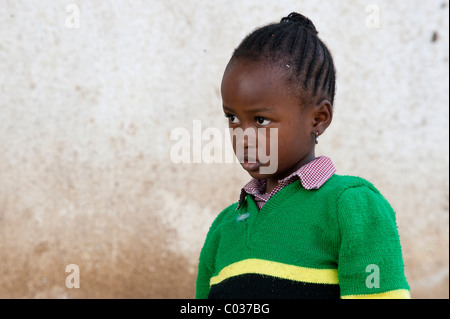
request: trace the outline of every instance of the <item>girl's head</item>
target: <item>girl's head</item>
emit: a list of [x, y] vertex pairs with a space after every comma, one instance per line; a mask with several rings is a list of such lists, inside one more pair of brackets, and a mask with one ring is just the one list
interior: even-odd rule
[[[244, 166], [254, 178], [282, 178], [314, 158], [314, 147], [317, 136], [323, 133], [331, 122], [335, 88], [335, 70], [332, 57], [328, 49], [320, 39], [313, 23], [307, 18], [297, 13], [292, 13], [277, 23], [268, 25], [257, 29], [246, 37], [235, 50], [226, 68], [222, 82], [222, 94], [224, 110], [231, 128], [278, 128], [278, 170], [270, 176], [262, 176], [257, 169], [258, 165]], [[236, 152], [236, 143], [233, 144]]]
[[292, 13], [281, 19], [280, 23], [270, 24], [256, 30], [247, 36], [235, 50], [230, 61], [231, 66], [235, 61], [248, 62], [258, 62], [279, 68], [284, 74], [293, 92], [298, 94], [300, 99], [312, 98], [317, 103], [326, 98], [333, 105], [335, 90], [335, 69], [331, 54], [326, 46], [320, 39], [313, 23], [303, 15], [296, 13]]

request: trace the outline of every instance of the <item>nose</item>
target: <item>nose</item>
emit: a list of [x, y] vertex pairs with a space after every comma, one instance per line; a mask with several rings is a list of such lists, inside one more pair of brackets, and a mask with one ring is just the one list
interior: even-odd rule
[[234, 129], [233, 135], [236, 137], [236, 147], [246, 149], [252, 148], [256, 148], [257, 142], [257, 137], [256, 130], [253, 126], [248, 126], [244, 128], [238, 128]]

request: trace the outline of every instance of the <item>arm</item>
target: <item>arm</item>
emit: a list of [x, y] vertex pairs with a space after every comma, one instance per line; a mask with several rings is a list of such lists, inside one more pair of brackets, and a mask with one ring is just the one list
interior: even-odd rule
[[198, 273], [196, 283], [196, 299], [204, 299], [208, 298], [210, 289], [210, 280], [214, 271], [215, 261], [218, 243], [218, 238], [216, 230], [226, 216], [228, 211], [234, 211], [238, 203], [234, 203], [236, 204], [231, 205], [219, 214], [212, 224], [207, 234], [203, 248], [202, 248], [199, 260]]
[[198, 273], [196, 283], [196, 293], [195, 298], [198, 299], [207, 299], [209, 294], [211, 273], [210, 271], [202, 260], [200, 260], [198, 268]]
[[410, 298], [409, 287], [404, 274], [404, 267], [399, 237], [395, 217], [395, 213], [390, 205], [376, 189], [368, 186], [360, 186], [344, 190], [338, 200], [337, 209], [341, 240], [339, 255], [338, 273], [341, 292], [341, 298]]

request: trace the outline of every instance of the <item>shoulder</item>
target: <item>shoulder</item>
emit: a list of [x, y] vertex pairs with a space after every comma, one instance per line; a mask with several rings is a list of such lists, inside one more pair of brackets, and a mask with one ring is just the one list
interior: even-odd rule
[[357, 224], [365, 223], [372, 224], [381, 222], [384, 223], [395, 223], [395, 212], [390, 204], [375, 186], [370, 182], [360, 177], [350, 176], [337, 176], [337, 182], [340, 186], [336, 197], [336, 210], [342, 226], [342, 222], [359, 223]]
[[229, 220], [235, 213], [238, 204], [237, 202], [230, 205], [221, 212], [219, 214], [212, 223], [209, 229], [201, 252], [200, 259], [204, 262], [215, 256], [215, 251], [217, 250], [217, 246], [220, 240], [220, 230], [221, 226]]
[[389, 215], [394, 213], [392, 208], [389, 203], [376, 187], [372, 183], [365, 179], [360, 177], [334, 174], [323, 186], [325, 192], [330, 194], [329, 198], [334, 204], [339, 215], [340, 214], [345, 214], [346, 212], [354, 214], [356, 211], [363, 212], [365, 216], [382, 213]]
[[348, 189], [361, 187], [365, 187], [379, 194], [379, 192], [372, 183], [362, 177], [346, 175], [339, 175], [335, 174], [323, 185], [329, 187], [342, 192]]
[[212, 225], [221, 223], [224, 219], [226, 219], [232, 215], [234, 216], [237, 208], [238, 206], [238, 202], [235, 202], [227, 207], [218, 214], [220, 215], [218, 215]]
[[236, 215], [236, 210], [238, 206], [238, 202], [235, 202], [227, 207], [219, 213], [213, 222], [210, 227], [208, 236], [210, 236], [216, 229], [220, 227], [220, 225], [227, 221], [229, 219]]
[[373, 205], [373, 201], [380, 201], [378, 200], [386, 201], [383, 196], [380, 192], [372, 183], [365, 179], [360, 177], [355, 176], [335, 175], [336, 179], [334, 182], [337, 186], [335, 186], [337, 189], [337, 200], [340, 202], [361, 202], [370, 201]]
[[358, 194], [366, 193], [376, 195], [381, 195], [377, 188], [373, 184], [367, 180], [363, 178], [355, 176], [341, 175], [334, 174], [320, 189], [321, 193], [325, 196], [329, 198], [330, 201], [336, 203], [342, 200], [347, 200], [350, 194], [354, 194], [358, 199]]

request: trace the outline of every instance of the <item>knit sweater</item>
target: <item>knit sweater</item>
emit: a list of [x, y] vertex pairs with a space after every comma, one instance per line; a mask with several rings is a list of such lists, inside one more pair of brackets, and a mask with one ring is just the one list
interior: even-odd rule
[[394, 212], [390, 205], [372, 184], [361, 178], [334, 174], [321, 188], [307, 191], [298, 180], [285, 187], [268, 200], [260, 211], [251, 195], [247, 195], [242, 205], [234, 203], [220, 213], [211, 226], [200, 255], [197, 282], [196, 298], [410, 298], [409, 287], [405, 277], [401, 248]]

